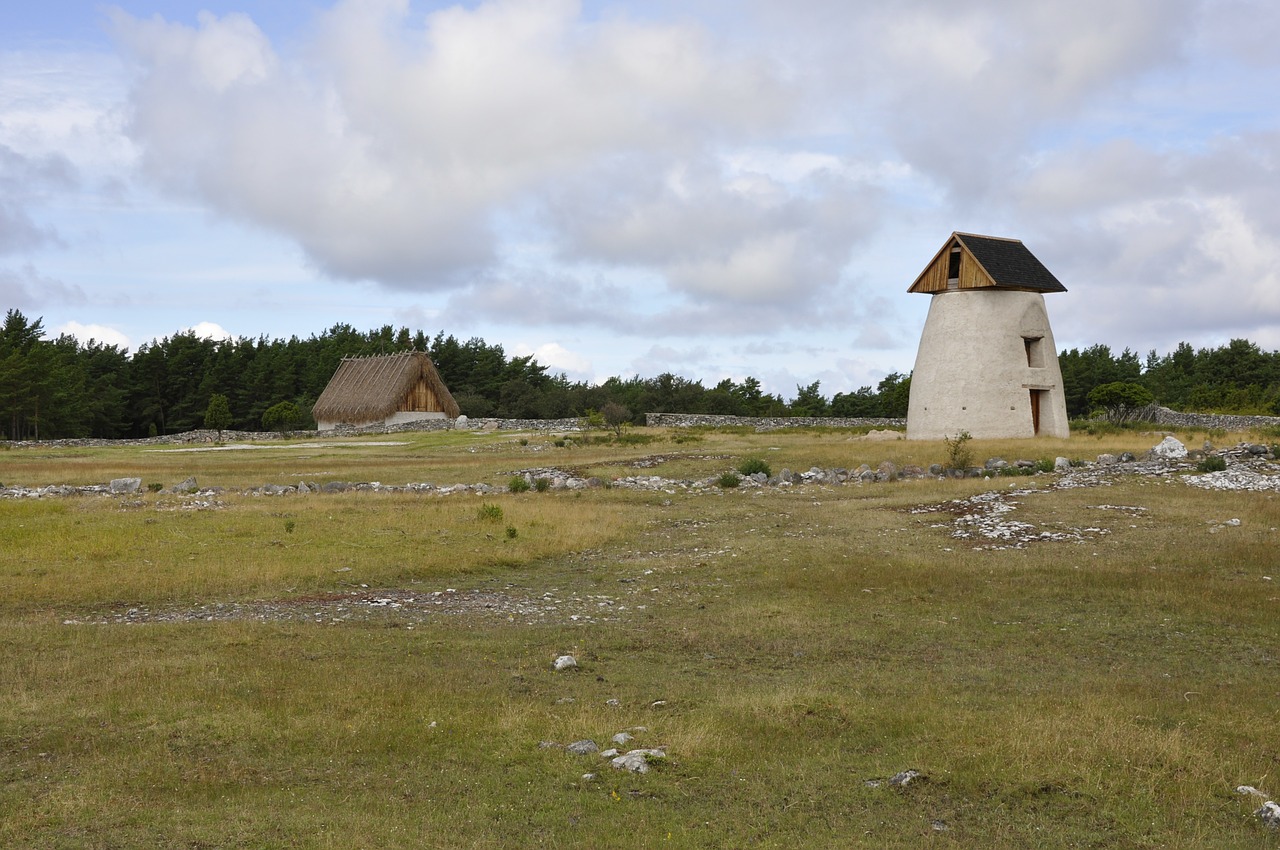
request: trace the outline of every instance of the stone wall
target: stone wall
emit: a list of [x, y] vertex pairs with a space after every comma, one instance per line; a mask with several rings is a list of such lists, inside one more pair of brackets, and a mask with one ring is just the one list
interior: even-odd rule
[[646, 426], [653, 427], [749, 427], [762, 431], [786, 428], [809, 427], [855, 428], [862, 427], [897, 428], [905, 427], [907, 420], [896, 418], [848, 418], [826, 417], [745, 417], [725, 415], [658, 413], [647, 413]]
[[1231, 432], [1255, 430], [1280, 427], [1280, 417], [1270, 416], [1254, 416], [1187, 413], [1174, 411], [1154, 404], [1145, 411], [1141, 418], [1154, 424], [1183, 429], [1223, 430]]

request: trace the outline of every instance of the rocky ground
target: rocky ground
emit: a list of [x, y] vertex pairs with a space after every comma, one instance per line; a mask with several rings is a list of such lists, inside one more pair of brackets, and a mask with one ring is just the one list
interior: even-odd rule
[[[130, 606], [65, 621], [69, 624], [135, 624], [160, 622], [273, 621], [333, 625], [376, 622], [410, 629], [434, 617], [466, 615], [522, 624], [552, 622], [582, 625], [621, 620], [663, 599], [641, 563], [617, 593], [580, 594], [552, 588], [541, 593], [513, 585], [461, 591], [448, 587], [378, 589], [360, 585], [337, 593], [159, 609]], [[1165, 441], [1166, 452], [1151, 451], [1146, 458], [1100, 456], [1097, 461], [1073, 466], [1059, 458], [1058, 470], [1022, 477], [1001, 477], [1020, 468], [995, 458], [970, 474], [991, 474], [993, 484], [1006, 484], [971, 497], [916, 507], [911, 513], [940, 518], [932, 527], [948, 529], [956, 544], [979, 549], [1021, 548], [1045, 543], [1086, 543], [1110, 533], [1109, 524], [1142, 516], [1145, 507], [1099, 503], [1097, 523], [1086, 526], [1039, 526], [1016, 517], [1022, 502], [1061, 489], [1106, 487], [1122, 477], [1141, 476], [1215, 490], [1280, 491], [1280, 468], [1266, 447], [1242, 445], [1213, 454], [1224, 459], [1226, 470], [1198, 473], [1195, 455]], [[552, 467], [517, 470], [510, 475], [549, 490], [577, 490], [604, 486], [653, 492], [722, 495], [734, 489], [756, 489], [761, 496], [772, 490], [878, 485], [888, 481], [943, 474], [882, 464], [876, 469], [811, 469], [803, 473], [739, 476], [736, 487], [727, 489], [719, 476], [693, 480], [650, 475], [625, 476], [606, 482]], [[200, 487], [193, 478], [163, 492], [149, 504], [141, 500], [141, 479], [127, 478], [92, 486], [0, 487], [0, 499], [28, 499], [109, 497], [160, 510], [217, 510], [225, 507], [228, 490]], [[297, 486], [268, 485], [239, 492], [253, 497], [284, 498], [352, 491], [407, 492], [444, 497], [457, 494], [502, 492], [508, 488], [484, 484], [435, 485], [332, 482], [323, 485], [301, 482]], [[668, 458], [655, 456], [634, 463], [640, 470], [658, 467]]]

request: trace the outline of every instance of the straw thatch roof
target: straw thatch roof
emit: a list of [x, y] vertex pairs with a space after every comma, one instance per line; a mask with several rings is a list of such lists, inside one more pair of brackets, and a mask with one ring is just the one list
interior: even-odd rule
[[450, 418], [458, 418], [460, 411], [428, 355], [419, 351], [408, 351], [400, 354], [344, 358], [333, 376], [313, 407], [313, 415], [317, 422], [347, 423], [357, 425], [384, 420], [399, 412], [441, 412]]

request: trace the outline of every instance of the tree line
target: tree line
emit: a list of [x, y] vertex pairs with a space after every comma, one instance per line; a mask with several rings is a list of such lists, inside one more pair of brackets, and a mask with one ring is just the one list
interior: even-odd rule
[[[471, 417], [566, 418], [620, 404], [639, 422], [647, 411], [759, 416], [905, 417], [911, 377], [893, 372], [874, 386], [825, 397], [818, 382], [798, 387], [790, 400], [764, 391], [756, 378], [726, 379], [710, 386], [668, 372], [654, 377], [613, 377], [599, 384], [571, 380], [528, 356], [508, 356], [501, 345], [387, 326], [363, 332], [343, 323], [306, 338], [212, 340], [186, 331], [142, 345], [134, 352], [96, 341], [84, 343], [67, 334], [46, 340], [42, 321], [10, 309], [0, 330], [0, 435], [7, 439], [122, 438], [171, 434], [201, 428], [212, 397], [226, 397], [232, 430], [262, 430], [268, 410], [288, 401], [303, 414], [299, 427], [312, 427], [310, 408], [345, 356], [363, 356], [415, 349], [427, 352], [464, 413]], [[1245, 340], [1236, 340], [1218, 349], [1195, 350], [1185, 343], [1163, 358], [1152, 352], [1144, 362], [1128, 350], [1116, 356], [1104, 345], [1060, 354], [1069, 415], [1089, 415], [1088, 392], [1102, 384], [1127, 380], [1145, 385], [1159, 402], [1175, 409], [1246, 413], [1280, 413], [1280, 353], [1267, 353]]]

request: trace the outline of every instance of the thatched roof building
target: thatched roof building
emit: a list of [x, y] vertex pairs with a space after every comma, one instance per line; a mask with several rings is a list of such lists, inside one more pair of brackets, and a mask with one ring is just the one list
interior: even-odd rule
[[330, 430], [340, 425], [363, 426], [378, 423], [390, 425], [430, 418], [458, 418], [460, 410], [427, 354], [418, 350], [391, 355], [344, 358], [333, 376], [313, 407], [313, 415], [320, 430]]

